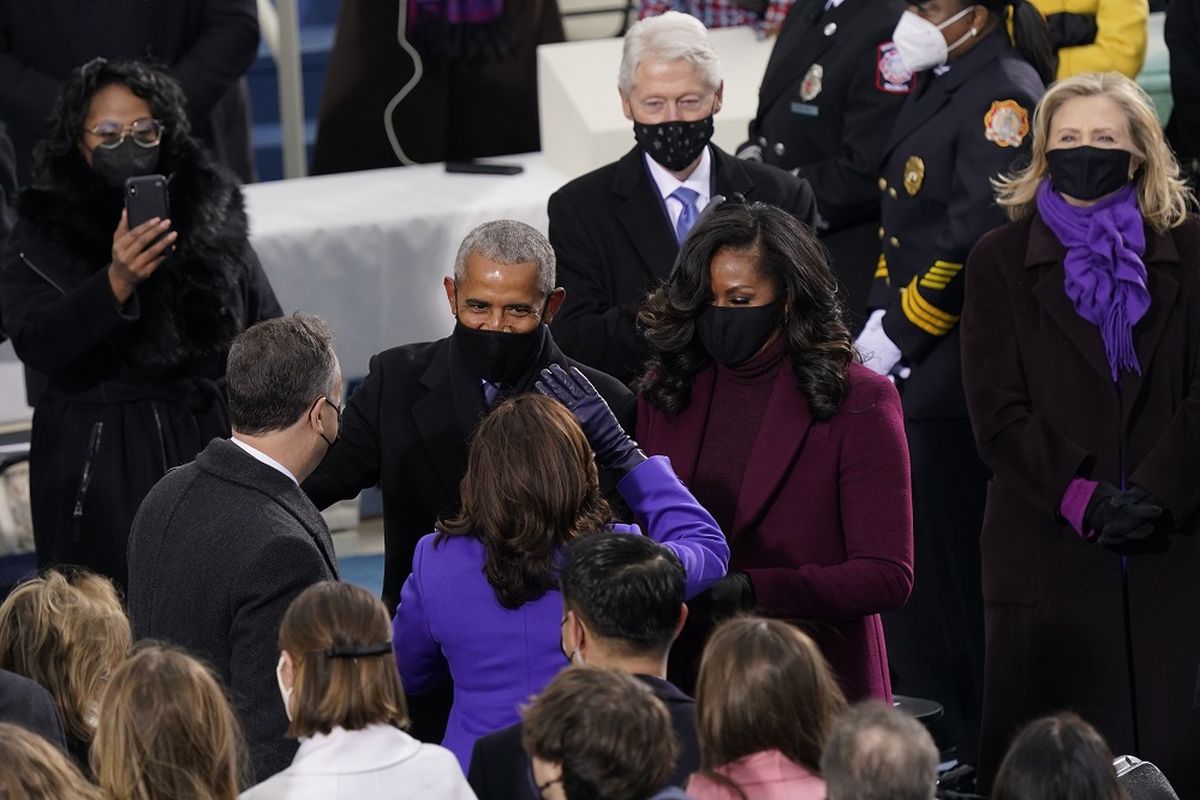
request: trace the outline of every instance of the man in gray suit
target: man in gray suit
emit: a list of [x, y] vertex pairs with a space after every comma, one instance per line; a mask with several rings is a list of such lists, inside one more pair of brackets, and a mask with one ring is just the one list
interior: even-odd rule
[[192, 462], [168, 473], [149, 493], [135, 518], [129, 541], [128, 607], [135, 637], [163, 640], [184, 647], [210, 664], [229, 691], [246, 733], [255, 777], [259, 781], [288, 766], [297, 744], [285, 738], [288, 722], [276, 682], [278, 626], [291, 601], [310, 584], [339, 577], [329, 529], [298, 484], [314, 470], [338, 434], [342, 379], [329, 328], [315, 316], [298, 315], [257, 323], [236, 338], [229, 353], [227, 376], [233, 438], [213, 440]]

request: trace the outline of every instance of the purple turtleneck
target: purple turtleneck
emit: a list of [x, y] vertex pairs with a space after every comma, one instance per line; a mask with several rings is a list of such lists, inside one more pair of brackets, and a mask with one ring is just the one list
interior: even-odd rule
[[780, 367], [787, 368], [783, 338], [779, 338], [751, 360], [735, 367], [716, 364], [716, 375], [707, 423], [691, 488], [698, 500], [708, 509], [728, 538], [732, 532], [738, 497], [757, 433], [762, 421], [772, 385]]

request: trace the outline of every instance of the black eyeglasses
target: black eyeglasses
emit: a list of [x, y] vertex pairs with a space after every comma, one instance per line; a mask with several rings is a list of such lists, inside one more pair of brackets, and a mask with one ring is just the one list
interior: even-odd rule
[[120, 146], [128, 136], [138, 145], [144, 148], [151, 148], [159, 145], [166, 127], [158, 119], [144, 118], [135, 121], [127, 127], [123, 127], [118, 123], [110, 121], [101, 122], [91, 128], [84, 130], [100, 139], [98, 146], [107, 149], [113, 149]]

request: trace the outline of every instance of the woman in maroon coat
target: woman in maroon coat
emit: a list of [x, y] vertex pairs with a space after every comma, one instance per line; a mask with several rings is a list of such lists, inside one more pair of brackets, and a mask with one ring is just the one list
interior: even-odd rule
[[730, 575], [690, 603], [689, 629], [672, 654], [672, 679], [689, 686], [697, 650], [714, 621], [743, 609], [799, 623], [818, 642], [849, 699], [892, 699], [880, 612], [902, 606], [912, 587], [912, 531], [909, 463], [898, 394], [891, 383], [857, 363], [836, 295], [836, 284], [818, 241], [790, 215], [772, 206], [729, 202], [716, 209], [688, 236], [671, 279], [650, 297], [640, 316], [652, 352], [639, 400], [637, 435], [647, 453], [668, 455], [678, 475], [719, 522], [731, 546]]
[[1200, 664], [1200, 543], [1196, 535], [1200, 494], [1200, 220], [1188, 215], [1177, 165], [1165, 145], [1149, 96], [1124, 76], [1087, 74], [1059, 82], [1046, 93], [1035, 116], [1032, 161], [1026, 170], [999, 182], [999, 201], [1016, 221], [985, 236], [970, 255], [962, 333], [964, 385], [980, 454], [992, 471], [981, 543], [987, 638], [981, 774], [988, 781], [1016, 728], [1035, 717], [1067, 708], [1096, 725], [1117, 753], [1132, 753], [1157, 763], [1183, 797], [1200, 797], [1200, 698], [1197, 669]]

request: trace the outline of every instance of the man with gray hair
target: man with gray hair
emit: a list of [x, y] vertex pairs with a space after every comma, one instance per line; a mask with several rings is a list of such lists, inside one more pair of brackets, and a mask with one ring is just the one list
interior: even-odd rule
[[807, 182], [780, 169], [735, 158], [710, 143], [714, 129], [713, 118], [723, 104], [720, 64], [703, 25], [696, 18], [675, 11], [637, 22], [627, 33], [617, 81], [624, 114], [632, 122], [636, 146], [618, 161], [571, 181], [549, 198], [549, 238], [560, 260], [561, 281], [568, 294], [552, 329], [564, 352], [628, 382], [638, 374], [647, 352], [636, 331], [636, 311], [647, 294], [669, 275], [681, 243], [713, 195], [740, 196], [778, 206], [813, 227], [817, 220], [815, 201]]
[[938, 751], [929, 733], [915, 718], [878, 701], [867, 701], [853, 706], [837, 719], [822, 754], [820, 768], [825, 780], [828, 800], [934, 800], [937, 787]]
[[227, 379], [233, 438], [213, 440], [192, 462], [171, 471], [151, 489], [135, 517], [128, 545], [128, 609], [135, 639], [151, 638], [180, 645], [209, 664], [227, 689], [245, 731], [255, 778], [262, 780], [289, 765], [297, 744], [286, 737], [288, 722], [276, 683], [278, 626], [291, 601], [310, 584], [339, 578], [330, 532], [317, 509], [299, 488], [338, 436], [342, 379], [328, 326], [316, 317], [299, 314], [254, 324], [234, 340], [228, 356]]
[[320, 508], [382, 482], [385, 538], [384, 603], [394, 611], [403, 582], [409, 574], [416, 541], [433, 530], [436, 519], [459, 509], [459, 485], [467, 469], [467, 442], [482, 414], [503, 397], [531, 391], [541, 369], [553, 363], [578, 366], [604, 397], [627, 430], [632, 430], [636, 401], [627, 389], [613, 378], [562, 356], [547, 327], [564, 300], [565, 290], [556, 286], [556, 257], [545, 237], [533, 227], [511, 219], [482, 223], [468, 234], [458, 250], [453, 276], [443, 279], [448, 309], [456, 321], [452, 335], [440, 340], [394, 347], [371, 357], [368, 376], [347, 403], [342, 438], [303, 488]]

